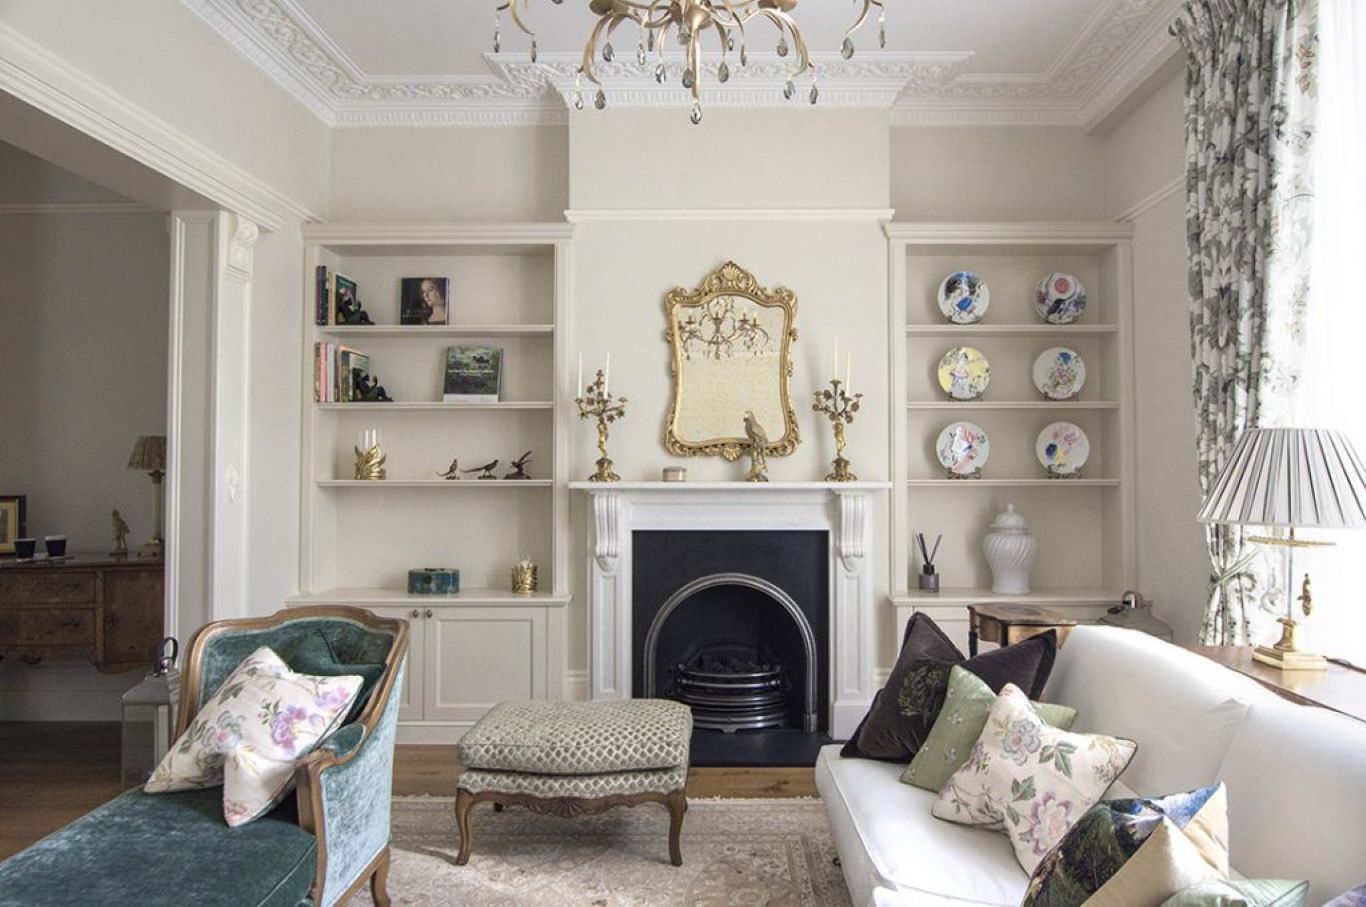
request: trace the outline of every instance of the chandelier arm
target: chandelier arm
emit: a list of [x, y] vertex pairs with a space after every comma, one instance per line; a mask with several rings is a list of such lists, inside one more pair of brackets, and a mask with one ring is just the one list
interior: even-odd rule
[[506, 9], [509, 13], [511, 19], [519, 29], [533, 39], [535, 38], [535, 34], [526, 24], [522, 18], [521, 14], [522, 8], [527, 0], [509, 0], [498, 9], [501, 10]]
[[849, 38], [865, 24], [871, 12], [874, 7], [882, 8], [883, 4], [882, 0], [862, 0], [862, 9], [856, 20], [845, 32], [844, 37]]
[[701, 35], [693, 35], [688, 45], [687, 53], [688, 65], [693, 74], [693, 80], [691, 88], [691, 93], [694, 101], [700, 103], [702, 76], [700, 66]]
[[763, 14], [773, 22], [781, 34], [786, 32], [791, 34], [796, 54], [796, 67], [791, 73], [792, 79], [811, 69], [809, 50], [795, 22], [790, 15], [774, 9], [762, 9]]
[[605, 27], [617, 17], [615, 16], [599, 19], [592, 30], [588, 41], [583, 52], [579, 73], [601, 88], [603, 83], [595, 76], [594, 63], [598, 41]]

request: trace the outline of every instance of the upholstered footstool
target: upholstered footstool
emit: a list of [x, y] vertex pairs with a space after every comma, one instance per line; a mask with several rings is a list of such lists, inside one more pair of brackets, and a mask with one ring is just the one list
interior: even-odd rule
[[585, 703], [518, 702], [497, 704], [465, 734], [457, 750], [463, 770], [458, 779], [455, 811], [462, 842], [456, 863], [465, 866], [473, 849], [470, 811], [475, 804], [489, 800], [497, 808], [522, 805], [533, 812], [569, 817], [598, 813], [613, 807], [655, 802], [664, 804], [670, 813], [669, 856], [674, 867], [682, 864], [679, 838], [687, 805], [686, 790], [692, 722], [690, 708], [672, 700], [637, 700]]

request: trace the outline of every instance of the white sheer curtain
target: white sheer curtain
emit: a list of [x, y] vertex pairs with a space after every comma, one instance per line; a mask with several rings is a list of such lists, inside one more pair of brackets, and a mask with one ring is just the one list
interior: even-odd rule
[[[1333, 428], [1346, 432], [1361, 455], [1366, 456], [1366, 3], [1361, 0], [1321, 0], [1319, 133], [1316, 145], [1317, 224], [1309, 309], [1306, 365], [1296, 402], [1296, 422], [1301, 426]], [[1311, 572], [1316, 608], [1307, 625], [1309, 648], [1366, 666], [1366, 530], [1330, 534], [1305, 532], [1334, 539], [1338, 547], [1300, 551], [1295, 556], [1296, 573]]]

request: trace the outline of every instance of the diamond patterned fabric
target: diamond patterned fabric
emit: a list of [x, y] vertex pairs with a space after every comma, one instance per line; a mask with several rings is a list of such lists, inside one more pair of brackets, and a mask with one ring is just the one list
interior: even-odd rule
[[667, 794], [685, 787], [688, 767], [683, 765], [672, 769], [575, 775], [559, 775], [469, 770], [462, 772], [457, 783], [458, 788], [477, 794], [489, 792], [527, 795], [543, 799], [566, 798], [594, 799], [607, 796], [652, 793]]
[[[687, 769], [692, 725], [691, 711], [683, 704], [667, 700], [639, 699], [626, 701], [581, 703], [515, 702], [496, 705], [466, 733], [459, 746], [459, 759], [466, 769], [480, 770], [480, 774], [504, 772], [557, 776], [583, 776], [639, 772], [657, 774], [658, 770]], [[544, 796], [594, 796], [590, 794], [544, 794]], [[520, 788], [506, 792], [532, 793]], [[473, 790], [464, 782], [461, 778], [461, 786]], [[615, 788], [608, 793], [623, 793]]]

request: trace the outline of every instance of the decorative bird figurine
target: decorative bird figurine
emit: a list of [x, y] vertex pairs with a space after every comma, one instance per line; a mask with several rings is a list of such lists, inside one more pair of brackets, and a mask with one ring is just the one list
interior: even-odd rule
[[118, 509], [113, 509], [111, 516], [111, 520], [113, 531], [113, 541], [110, 553], [112, 557], [127, 557], [128, 551], [126, 540], [130, 530], [128, 525]]
[[445, 472], [437, 472], [436, 475], [447, 480], [460, 480], [458, 458], [452, 460], [450, 465]]
[[745, 481], [754, 482], [765, 482], [769, 481], [766, 471], [766, 456], [769, 439], [767, 433], [757, 420], [752, 411], [746, 411], [744, 418], [744, 429], [750, 445], [751, 465]]
[[510, 465], [513, 470], [504, 476], [504, 479], [511, 480], [526, 480], [531, 478], [525, 470], [525, 466], [532, 460], [532, 451], [528, 450], [517, 460], [511, 461]]
[[482, 466], [461, 470], [462, 474], [469, 474], [477, 472], [482, 473], [478, 477], [479, 480], [495, 480], [496, 476], [493, 473], [500, 461], [496, 459]]

